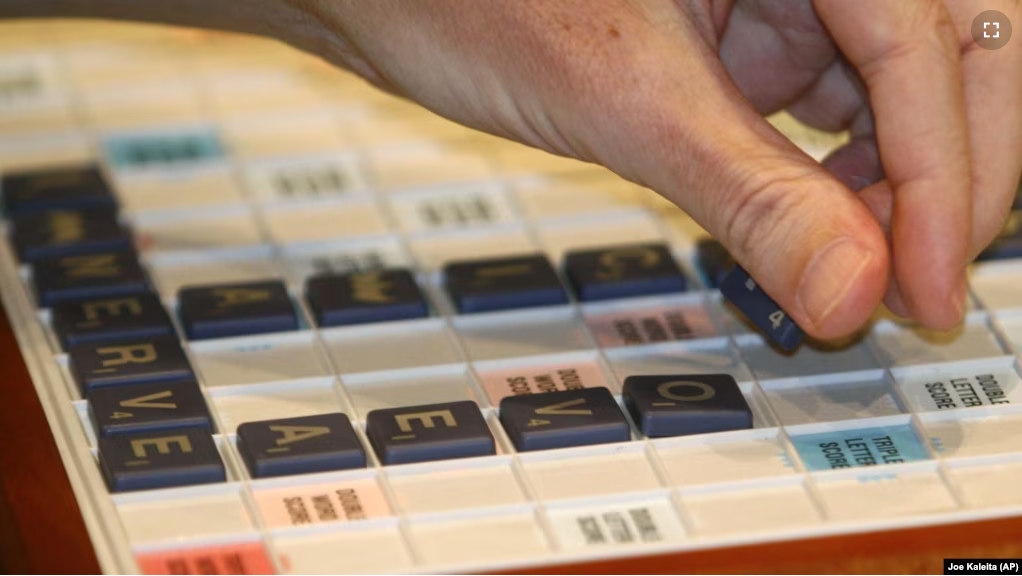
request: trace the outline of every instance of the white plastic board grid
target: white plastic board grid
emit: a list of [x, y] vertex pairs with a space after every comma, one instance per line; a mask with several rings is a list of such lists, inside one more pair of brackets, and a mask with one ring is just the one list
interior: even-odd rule
[[[987, 265], [976, 271], [968, 321], [956, 334], [928, 334], [880, 317], [862, 342], [838, 351], [803, 349], [791, 358], [774, 353], [701, 286], [690, 262], [699, 227], [657, 197], [590, 166], [551, 157], [453, 126], [372, 90], [317, 61], [266, 41], [142, 27], [58, 23], [3, 25], [0, 39], [0, 169], [90, 160], [104, 162], [142, 248], [142, 258], [169, 309], [181, 284], [278, 277], [286, 279], [306, 321], [298, 332], [185, 344], [219, 431], [215, 438], [228, 469], [228, 483], [110, 495], [99, 474], [86, 406], [67, 374], [66, 366], [8, 246], [1, 248], [3, 297], [63, 456], [104, 571], [136, 572], [140, 555], [208, 547], [265, 553], [273, 570], [284, 572], [417, 572], [480, 571], [914, 525], [936, 524], [1022, 514], [1022, 380], [1018, 352], [1022, 337], [1022, 262]], [[496, 407], [512, 380], [532, 386], [574, 378], [618, 392], [628, 374], [727, 372], [736, 377], [754, 412], [753, 430], [655, 440], [634, 433], [629, 443], [516, 454], [496, 419]], [[370, 409], [458, 400], [475, 400], [490, 423], [500, 454], [492, 457], [381, 467], [371, 453], [369, 469], [252, 481], [236, 453], [234, 431], [240, 422], [339, 411], [351, 416], [364, 443], [364, 418]], [[438, 267], [452, 259], [543, 250], [556, 264], [565, 249], [642, 240], [667, 242], [688, 274], [693, 289], [686, 294], [520, 312], [456, 316], [439, 285]], [[312, 271], [364, 268], [400, 264], [415, 269], [435, 309], [431, 319], [316, 331], [301, 300], [302, 279]], [[183, 133], [204, 144], [197, 160], [140, 165], [118, 161], [118, 143], [125, 138], [173, 139]], [[823, 443], [845, 443], [845, 456], [856, 456], [855, 437], [880, 449], [894, 444], [903, 463], [829, 470]], [[316, 513], [299, 527], [284, 502], [297, 497]], [[817, 157], [835, 140], [800, 131], [806, 149]], [[319, 512], [325, 494], [336, 517]]]

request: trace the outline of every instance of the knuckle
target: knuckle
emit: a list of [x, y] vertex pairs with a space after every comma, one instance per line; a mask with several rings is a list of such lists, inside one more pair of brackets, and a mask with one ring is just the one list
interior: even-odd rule
[[[776, 256], [778, 248], [791, 245], [796, 240], [795, 236], [804, 223], [798, 220], [808, 217], [806, 208], [811, 200], [808, 191], [820, 187], [820, 177], [809, 167], [788, 166], [766, 171], [753, 169], [737, 176], [737, 181], [732, 184], [734, 190], [720, 214], [724, 244], [734, 251], [738, 259], [753, 262]], [[754, 163], [749, 166], [762, 167], [763, 163]]]
[[943, 3], [925, 0], [905, 4], [908, 8], [902, 11], [901, 16], [895, 25], [885, 28], [885, 33], [877, 37], [873, 49], [863, 58], [858, 67], [864, 78], [870, 78], [891, 63], [916, 57], [922, 52], [933, 53], [946, 60], [948, 65], [957, 67], [960, 56], [960, 34], [954, 19]]

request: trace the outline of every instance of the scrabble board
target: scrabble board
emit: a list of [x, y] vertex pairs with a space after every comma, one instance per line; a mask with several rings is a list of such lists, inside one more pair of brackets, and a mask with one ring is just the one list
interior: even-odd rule
[[[879, 312], [864, 334], [837, 347], [808, 343], [789, 355], [774, 349], [716, 290], [728, 259], [686, 215], [656, 195], [601, 170], [467, 130], [383, 94], [313, 58], [267, 40], [146, 26], [25, 22], [0, 26], [0, 169], [6, 241], [0, 242], [0, 295], [100, 568], [109, 573], [452, 572], [595, 569], [657, 556], [675, 559], [668, 569], [686, 570], [687, 553], [877, 533], [898, 544], [899, 529], [984, 534], [1022, 530], [1022, 290], [1011, 230], [974, 272], [967, 320], [958, 331], [935, 335]], [[777, 117], [774, 122], [817, 159], [842, 141]]]

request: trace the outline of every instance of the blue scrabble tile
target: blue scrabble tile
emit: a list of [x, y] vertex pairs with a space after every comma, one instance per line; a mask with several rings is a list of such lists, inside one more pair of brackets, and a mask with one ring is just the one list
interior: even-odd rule
[[130, 434], [180, 428], [196, 427], [212, 433], [214, 427], [203, 394], [195, 380], [154, 384], [139, 384], [93, 388], [88, 394], [89, 415], [99, 436]]
[[195, 340], [249, 335], [294, 330], [298, 330], [298, 320], [290, 296], [284, 283], [278, 280], [224, 285], [185, 287], [178, 292], [179, 311], [185, 333], [189, 339]]
[[910, 425], [905, 424], [892, 426], [833, 431], [801, 435], [792, 435], [791, 440], [808, 471], [828, 470], [902, 463], [930, 459], [929, 455]]
[[429, 316], [429, 307], [412, 273], [403, 269], [395, 269], [323, 275], [312, 277], [306, 283], [306, 297], [318, 327], [328, 327], [421, 318]]
[[174, 334], [174, 329], [169, 316], [159, 299], [154, 294], [140, 294], [127, 296], [99, 299], [60, 301], [51, 307], [51, 325], [62, 347], [66, 350], [75, 345], [92, 342], [127, 340]]
[[491, 455], [495, 454], [495, 443], [488, 426], [477, 405], [469, 400], [449, 403], [376, 410], [369, 412], [366, 421], [366, 433], [375, 452], [382, 463], [388, 465]]
[[803, 332], [787, 315], [755, 282], [744, 269], [738, 266], [730, 273], [721, 286], [721, 293], [774, 343], [787, 352], [794, 349], [802, 342]]
[[109, 213], [60, 210], [28, 214], [14, 221], [12, 241], [21, 262], [32, 262], [42, 259], [105, 252], [126, 251], [132, 249], [132, 238], [130, 232], [118, 222], [116, 216]]
[[752, 412], [734, 378], [726, 374], [699, 374], [695, 375], [667, 375], [631, 376], [625, 379], [622, 394], [626, 407], [642, 433], [648, 437], [665, 437], [718, 432], [752, 428], [753, 424]]
[[484, 260], [453, 262], [444, 267], [444, 280], [447, 290], [459, 313], [473, 313], [563, 304], [569, 301], [557, 274], [546, 257], [541, 255]]
[[736, 267], [736, 262], [724, 246], [715, 239], [705, 238], [696, 243], [696, 266], [703, 278], [705, 284], [710, 288], [716, 289], [720, 287], [726, 277]]
[[98, 441], [99, 462], [102, 473], [110, 490], [114, 492], [122, 492], [220, 482], [226, 481], [226, 472], [220, 455], [210, 434], [200, 428], [184, 428], [172, 430], [101, 437]]
[[132, 249], [132, 238], [129, 230], [120, 223], [116, 211], [98, 209], [88, 211], [78, 210], [52, 210], [30, 213], [18, 216], [12, 220], [11, 240], [20, 259], [25, 262], [48, 258], [100, 252], [117, 252]]
[[354, 430], [350, 419], [342, 412], [301, 417], [242, 423], [237, 430], [237, 448], [252, 478], [262, 478], [298, 474], [304, 474], [367, 467], [366, 453]]
[[1012, 210], [1004, 226], [996, 238], [992, 241], [990, 245], [979, 254], [976, 261], [984, 261], [1022, 258], [1022, 210]]
[[609, 390], [600, 387], [506, 397], [500, 402], [500, 421], [516, 449], [521, 452], [630, 441], [631, 437], [629, 424]]
[[37, 300], [41, 307], [49, 307], [60, 301], [68, 300], [97, 299], [146, 293], [149, 289], [148, 280], [134, 253], [129, 251], [120, 251], [42, 259], [32, 263], [32, 279]]
[[20, 172], [5, 173], [0, 180], [0, 191], [2, 195], [5, 212], [12, 217], [38, 212], [57, 210], [69, 210], [116, 209], [117, 202], [108, 183], [99, 168], [94, 166], [75, 166], [69, 167], [35, 170]]
[[176, 337], [161, 336], [123, 341], [87, 343], [70, 347], [68, 354], [70, 372], [85, 397], [93, 388], [131, 384], [160, 383], [196, 379], [189, 362]]
[[661, 244], [640, 244], [593, 250], [576, 251], [567, 253], [564, 260], [565, 273], [579, 301], [593, 301], [680, 292], [686, 290], [686, 280], [667, 247]]

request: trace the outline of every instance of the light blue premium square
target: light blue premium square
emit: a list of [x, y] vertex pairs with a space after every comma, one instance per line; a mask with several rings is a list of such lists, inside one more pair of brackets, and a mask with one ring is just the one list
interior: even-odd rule
[[150, 132], [112, 135], [103, 140], [104, 151], [113, 168], [125, 170], [174, 167], [190, 165], [197, 165], [222, 158], [224, 154], [224, 149], [216, 132], [210, 129], [199, 129], [190, 131]]
[[926, 460], [929, 456], [910, 426], [906, 425], [847, 430], [792, 436], [792, 442], [808, 470], [813, 471], [863, 467]]

